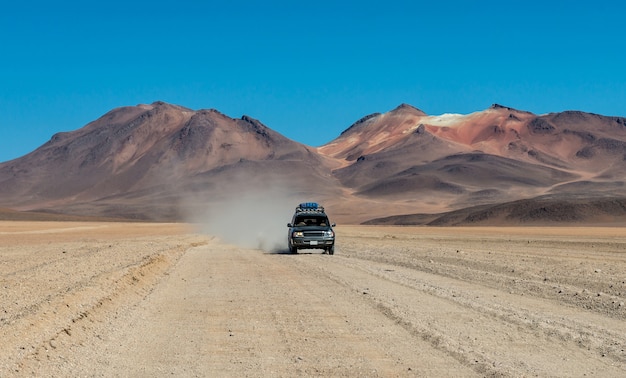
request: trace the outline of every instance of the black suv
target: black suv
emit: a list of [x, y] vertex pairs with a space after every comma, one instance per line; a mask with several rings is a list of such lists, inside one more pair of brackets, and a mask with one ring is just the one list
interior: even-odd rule
[[291, 253], [297, 253], [298, 249], [323, 249], [327, 254], [334, 255], [335, 234], [332, 228], [335, 224], [331, 224], [322, 206], [314, 202], [308, 202], [302, 203], [296, 207], [292, 220], [287, 226], [289, 227], [288, 240], [289, 249]]

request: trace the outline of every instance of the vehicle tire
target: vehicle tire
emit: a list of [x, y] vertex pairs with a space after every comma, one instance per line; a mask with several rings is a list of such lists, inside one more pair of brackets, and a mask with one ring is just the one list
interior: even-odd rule
[[334, 246], [331, 247], [327, 250], [329, 255], [334, 255]]
[[293, 246], [291, 247], [290, 248], [290, 252], [291, 254], [295, 254], [299, 253], [297, 251], [297, 247]]

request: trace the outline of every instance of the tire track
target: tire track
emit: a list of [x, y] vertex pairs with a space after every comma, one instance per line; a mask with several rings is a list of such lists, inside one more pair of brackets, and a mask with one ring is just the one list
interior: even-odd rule
[[[112, 316], [121, 309], [132, 305], [146, 296], [158, 281], [183, 253], [188, 246], [196, 244], [196, 240], [186, 243], [180, 241], [166, 243], [146, 254], [137, 254], [134, 261], [130, 260], [121, 265], [101, 262], [102, 254], [109, 255], [104, 258], [110, 260], [114, 251], [109, 249], [104, 253], [100, 250], [92, 248], [89, 255], [79, 254], [82, 258], [71, 266], [75, 269], [89, 269], [81, 271], [81, 279], [67, 284], [43, 297], [32, 296], [33, 301], [30, 305], [10, 312], [4, 320], [5, 327], [0, 328], [0, 336], [7, 347], [0, 356], [2, 364], [0, 371], [24, 372], [34, 366], [45, 364], [56, 354], [63, 352], [93, 336], [92, 329], [104, 318]], [[128, 246], [136, 246], [134, 241], [121, 243], [124, 249], [115, 253], [128, 254]], [[28, 273], [34, 276], [46, 274], [36, 270]], [[40, 267], [48, 265], [36, 264]]]
[[[605, 319], [595, 314], [557, 306], [541, 299], [517, 296], [471, 283], [434, 275], [395, 265], [338, 256], [331, 259], [314, 257], [302, 262], [308, 265], [307, 269], [316, 268], [319, 273], [358, 293], [368, 293], [360, 296], [374, 308], [406, 329], [416, 337], [429, 342], [434, 347], [472, 368], [478, 373], [492, 376], [528, 374], [551, 375], [557, 370], [566, 375], [577, 375], [581, 372], [619, 374], [626, 373], [623, 336], [626, 327], [608, 328]], [[533, 345], [520, 347], [516, 344]]]

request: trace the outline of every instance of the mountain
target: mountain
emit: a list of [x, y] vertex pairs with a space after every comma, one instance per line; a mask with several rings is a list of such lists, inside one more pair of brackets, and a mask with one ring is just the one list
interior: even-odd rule
[[48, 142], [31, 153], [17, 159], [0, 164], [0, 202], [3, 206], [23, 210], [42, 209], [67, 213], [150, 219], [180, 219], [186, 211], [207, 207], [207, 203], [219, 202], [224, 195], [236, 195], [251, 187], [260, 191], [266, 188], [283, 186], [291, 192], [309, 191], [330, 194], [339, 192], [322, 157], [312, 148], [288, 139], [247, 115], [235, 120], [215, 110], [194, 111], [183, 107], [157, 102], [152, 104], [114, 109], [95, 121], [75, 131], [55, 134]]
[[489, 109], [467, 115], [453, 114], [430, 116], [408, 105], [403, 105], [387, 113], [371, 115], [360, 120], [335, 139], [317, 150], [321, 153], [343, 161], [341, 167], [334, 172], [335, 176], [357, 196], [420, 204], [422, 213], [441, 213], [482, 204], [494, 204], [552, 194], [564, 196], [583, 195], [587, 197], [621, 196], [626, 179], [626, 118], [605, 116], [573, 111], [538, 115], [499, 105], [492, 105]]
[[[161, 102], [150, 104], [116, 108], [78, 130], [53, 135], [50, 141], [25, 156], [0, 164], [0, 207], [19, 210], [55, 212], [76, 215], [162, 220], [184, 220], [220, 206], [232, 209], [238, 202], [244, 209], [277, 206], [311, 200], [323, 202], [337, 221], [345, 223], [373, 222], [423, 224], [487, 224], [490, 219], [503, 223], [553, 221], [576, 222], [605, 219], [620, 220], [624, 216], [606, 211], [622, 201], [626, 179], [626, 118], [571, 111], [539, 115], [499, 105], [467, 115], [457, 114], [430, 115], [410, 105], [403, 104], [386, 113], [374, 113], [358, 120], [332, 141], [318, 148], [307, 146], [286, 138], [251, 117], [231, 118], [214, 109], [194, 110]], [[570, 213], [577, 208], [576, 217], [549, 217], [562, 213]], [[246, 209], [235, 216], [246, 217]]]

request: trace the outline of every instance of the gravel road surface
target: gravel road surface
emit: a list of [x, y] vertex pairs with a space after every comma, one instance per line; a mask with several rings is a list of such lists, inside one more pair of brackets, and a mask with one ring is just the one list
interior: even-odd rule
[[195, 233], [188, 226], [170, 224], [41, 222], [0, 222], [0, 336], [3, 340], [0, 355], [0, 376], [211, 376], [254, 377], [333, 376], [337, 377], [484, 376], [626, 376], [626, 230], [619, 228], [437, 228], [338, 226], [336, 255], [330, 256], [314, 250], [292, 255], [284, 251], [267, 252], [226, 244], [214, 237]]

